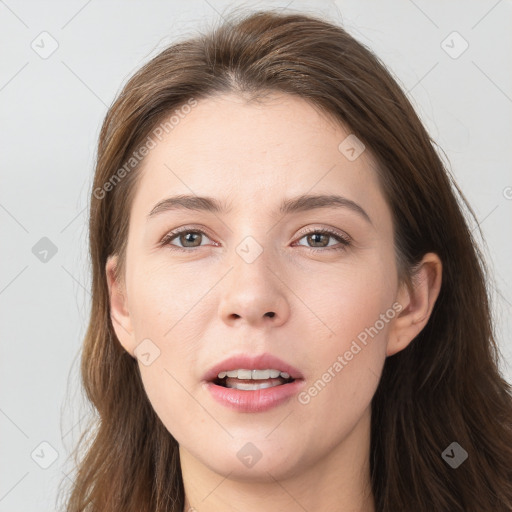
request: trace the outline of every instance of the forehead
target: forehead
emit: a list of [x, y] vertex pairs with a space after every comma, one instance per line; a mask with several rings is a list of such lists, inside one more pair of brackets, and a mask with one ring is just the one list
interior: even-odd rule
[[200, 100], [184, 114], [174, 118], [175, 122], [161, 138], [145, 158], [141, 169], [142, 175], [134, 201], [133, 210], [149, 212], [156, 202], [171, 194], [195, 194], [234, 199], [230, 203], [236, 208], [253, 205], [261, 208], [278, 196], [311, 193], [332, 193], [336, 191], [355, 201], [377, 201], [380, 195], [373, 157], [365, 149], [356, 160], [348, 159], [340, 148], [351, 134], [342, 125], [327, 117], [305, 100], [296, 96], [275, 94], [266, 97], [263, 101], [249, 102], [237, 95], [224, 95]]

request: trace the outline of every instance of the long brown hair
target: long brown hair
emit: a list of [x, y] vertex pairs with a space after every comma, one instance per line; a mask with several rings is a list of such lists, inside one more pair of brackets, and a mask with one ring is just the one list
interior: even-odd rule
[[[118, 278], [122, 280], [131, 201], [137, 184], [139, 162], [130, 160], [161, 122], [188, 103], [217, 94], [236, 92], [251, 98], [273, 91], [299, 96], [347, 128], [363, 142], [375, 158], [381, 186], [392, 211], [397, 261], [401, 278], [410, 284], [414, 267], [426, 252], [437, 252], [443, 263], [442, 287], [430, 319], [421, 333], [403, 350], [387, 358], [372, 404], [370, 467], [372, 488], [377, 512], [417, 511], [503, 512], [512, 510], [512, 389], [499, 372], [500, 354], [495, 340], [489, 302], [487, 269], [463, 210], [473, 212], [443, 164], [429, 136], [407, 98], [380, 60], [339, 26], [311, 15], [266, 11], [231, 16], [226, 23], [196, 37], [173, 44], [148, 62], [129, 80], [109, 110], [100, 133], [90, 209], [89, 239], [92, 268], [92, 298], [89, 326], [84, 340], [81, 367], [83, 386], [98, 415], [93, 434], [82, 436], [79, 445], [85, 445], [67, 507], [68, 512], [96, 511], [183, 512], [184, 494], [177, 442], [157, 417], [144, 391], [137, 363], [119, 344], [111, 322], [105, 265], [108, 255], [119, 254]], [[454, 441], [468, 453], [468, 458], [454, 470], [441, 454]]]

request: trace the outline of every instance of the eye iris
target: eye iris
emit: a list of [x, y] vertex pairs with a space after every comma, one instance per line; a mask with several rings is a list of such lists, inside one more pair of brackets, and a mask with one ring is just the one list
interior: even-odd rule
[[[330, 236], [330, 235], [325, 234], [321, 233], [313, 233], [315, 234], [308, 235], [308, 242], [311, 242], [312, 239], [316, 239], [313, 243], [313, 246], [318, 247], [326, 247], [328, 244], [328, 240]], [[326, 243], [324, 244], [320, 243], [320, 245], [314, 245], [315, 243], [319, 242], [319, 241], [317, 237], [324, 237]]]
[[[192, 247], [199, 246], [201, 241], [201, 234], [196, 232], [187, 232], [187, 233], [180, 235], [180, 241], [184, 246], [188, 247]], [[186, 245], [187, 242], [196, 242], [199, 241], [199, 243], [195, 243], [194, 245]], [[194, 239], [193, 238], [193, 237], [198, 237]]]

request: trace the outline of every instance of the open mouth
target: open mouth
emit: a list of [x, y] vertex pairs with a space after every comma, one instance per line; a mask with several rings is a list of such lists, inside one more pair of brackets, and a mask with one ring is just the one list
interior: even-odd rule
[[296, 368], [269, 354], [263, 354], [259, 356], [236, 355], [212, 367], [204, 376], [203, 380], [206, 390], [211, 394], [212, 398], [222, 405], [238, 412], [249, 413], [258, 413], [266, 411], [284, 404], [300, 391], [305, 384], [305, 380], [301, 372]]
[[287, 384], [296, 381], [292, 378], [287, 373], [276, 370], [267, 370], [263, 371], [255, 370], [235, 370], [227, 372], [220, 372], [217, 377], [213, 381], [214, 384], [222, 387], [248, 391], [263, 389]]
[[298, 392], [304, 383], [304, 377], [300, 370], [276, 356], [269, 353], [254, 355], [240, 353], [235, 354], [212, 366], [203, 376], [202, 381], [217, 400], [223, 404], [241, 411], [250, 412], [260, 412], [285, 401]]

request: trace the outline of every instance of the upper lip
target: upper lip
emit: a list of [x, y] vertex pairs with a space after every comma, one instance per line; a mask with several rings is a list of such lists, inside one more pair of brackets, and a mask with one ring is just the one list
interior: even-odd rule
[[303, 377], [301, 373], [298, 369], [276, 357], [268, 353], [264, 353], [259, 355], [252, 355], [244, 354], [234, 355], [216, 364], [207, 371], [203, 376], [203, 380], [209, 382], [215, 380], [220, 372], [239, 369], [256, 369], [258, 370], [273, 369], [288, 373], [292, 379], [302, 379]]

